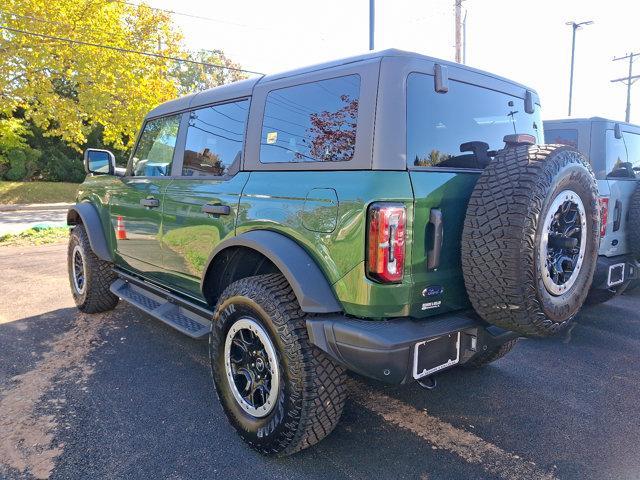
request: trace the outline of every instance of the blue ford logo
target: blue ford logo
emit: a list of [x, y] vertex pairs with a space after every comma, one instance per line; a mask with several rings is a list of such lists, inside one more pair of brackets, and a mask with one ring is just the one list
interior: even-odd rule
[[429, 286], [422, 291], [422, 296], [425, 297], [440, 295], [444, 292], [444, 288], [443, 287], [438, 285], [433, 285], [435, 286]]

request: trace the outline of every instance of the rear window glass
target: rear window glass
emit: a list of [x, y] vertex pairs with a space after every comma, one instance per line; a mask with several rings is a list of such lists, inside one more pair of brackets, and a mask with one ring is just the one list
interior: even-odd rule
[[449, 91], [445, 94], [437, 93], [434, 89], [434, 77], [426, 74], [413, 73], [408, 76], [407, 95], [407, 161], [409, 167], [482, 168], [489, 162], [494, 151], [504, 146], [503, 137], [508, 134], [521, 133], [534, 135], [539, 143], [538, 127], [541, 123], [537, 104], [533, 114], [527, 114], [524, 109], [524, 100], [507, 94], [456, 81], [449, 81]]
[[359, 75], [349, 75], [285, 88], [272, 91], [267, 95], [261, 138], [260, 161], [264, 163], [301, 162], [329, 162], [348, 161], [352, 159], [355, 151], [360, 81]]
[[607, 175], [613, 177], [629, 177], [628, 172], [625, 167], [627, 160], [627, 153], [624, 140], [622, 139], [615, 138], [614, 130], [606, 130], [606, 163]]
[[550, 144], [558, 144], [571, 146], [577, 148], [578, 146], [578, 131], [575, 129], [553, 129], [549, 130], [545, 130], [544, 134], [545, 136], [545, 143]]
[[627, 160], [630, 164], [631, 169], [632, 169], [637, 177], [640, 177], [640, 135], [638, 134], [627, 132], [623, 132], [623, 137], [625, 142], [627, 153]]
[[206, 107], [190, 112], [186, 140], [182, 172], [182, 176], [224, 176], [234, 163], [239, 164], [244, 140], [246, 120], [248, 113], [249, 100], [242, 100], [238, 101]]

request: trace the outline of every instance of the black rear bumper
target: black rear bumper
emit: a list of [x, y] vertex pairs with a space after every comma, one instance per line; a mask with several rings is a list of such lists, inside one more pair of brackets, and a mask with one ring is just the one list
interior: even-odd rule
[[307, 320], [307, 328], [311, 342], [352, 371], [387, 383], [400, 384], [414, 379], [414, 356], [416, 349], [416, 344], [447, 335], [460, 333], [459, 365], [469, 361], [476, 355], [518, 337], [518, 334], [488, 325], [475, 317], [464, 314], [446, 315], [432, 319], [414, 319], [402, 318], [383, 320], [366, 320], [337, 315], [312, 317]]
[[615, 266], [620, 265], [624, 272], [624, 281], [622, 283], [639, 278], [640, 272], [640, 264], [630, 255], [621, 255], [613, 257], [608, 257], [600, 255], [598, 258], [591, 289], [604, 290], [618, 286], [616, 285], [610, 286], [610, 268]]

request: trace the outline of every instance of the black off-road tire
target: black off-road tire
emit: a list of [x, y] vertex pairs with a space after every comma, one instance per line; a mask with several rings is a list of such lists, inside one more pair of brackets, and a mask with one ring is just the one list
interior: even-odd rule
[[[462, 236], [462, 265], [466, 289], [474, 309], [485, 321], [527, 336], [542, 337], [554, 334], [569, 324], [583, 304], [592, 282], [598, 254], [600, 216], [597, 185], [588, 161], [574, 148], [560, 145], [523, 145], [502, 150], [481, 174], [469, 201]], [[575, 192], [583, 203], [586, 223], [585, 249], [580, 269], [571, 287], [559, 295], [552, 295], [545, 286], [542, 276], [546, 274], [539, 259], [543, 234], [544, 219], [548, 216], [552, 203], [565, 189]]]
[[633, 254], [636, 259], [640, 260], [640, 182], [632, 195], [629, 208], [629, 215], [627, 225], [627, 238], [631, 253]]
[[[285, 456], [314, 445], [330, 433], [339, 421], [347, 395], [345, 370], [309, 341], [305, 320], [307, 315], [302, 311], [288, 282], [281, 274], [267, 274], [250, 277], [234, 282], [225, 289], [216, 306], [210, 338], [210, 356], [214, 381], [218, 397], [230, 422], [248, 444], [262, 454]], [[275, 348], [280, 374], [282, 378], [275, 407], [267, 416], [260, 418], [246, 412], [234, 397], [225, 369], [225, 340], [230, 328], [242, 318], [249, 318], [257, 321], [266, 331]]]
[[[110, 286], [117, 278], [113, 270], [113, 264], [97, 257], [91, 248], [84, 225], [77, 225], [71, 230], [68, 248], [68, 270], [70, 285], [73, 297], [78, 309], [86, 313], [97, 313], [112, 310], [117, 304], [120, 299], [110, 291]], [[85, 288], [80, 292], [74, 283], [73, 256], [77, 246], [81, 251], [85, 268]]]
[[462, 365], [466, 368], [480, 368], [501, 358], [507, 354], [514, 348], [518, 341], [517, 338], [504, 343], [499, 346], [482, 352], [478, 354], [470, 361]]

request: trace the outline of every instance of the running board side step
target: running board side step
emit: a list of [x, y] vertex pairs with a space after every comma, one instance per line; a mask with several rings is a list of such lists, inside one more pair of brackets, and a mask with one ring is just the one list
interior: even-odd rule
[[213, 312], [207, 309], [176, 296], [168, 291], [120, 271], [116, 269], [116, 274], [120, 277], [110, 287], [111, 292], [123, 300], [133, 305], [157, 319], [167, 324], [184, 334], [194, 338], [202, 338], [209, 334]]

